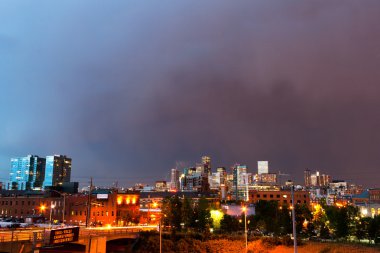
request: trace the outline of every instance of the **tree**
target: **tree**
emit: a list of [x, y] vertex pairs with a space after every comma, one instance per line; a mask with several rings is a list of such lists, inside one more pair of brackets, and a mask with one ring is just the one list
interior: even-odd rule
[[368, 217], [363, 217], [365, 218], [360, 218], [356, 224], [355, 234], [356, 238], [360, 241], [361, 240], [369, 237], [368, 232], [369, 224], [372, 219]]
[[176, 232], [181, 230], [182, 212], [182, 203], [178, 196], [176, 195], [170, 199], [170, 210], [169, 219], [172, 230], [172, 231]]
[[210, 214], [210, 212], [207, 199], [203, 197], [199, 199], [195, 214], [196, 214], [196, 228], [199, 230], [197, 231], [203, 232], [211, 227], [212, 222]]
[[300, 205], [299, 204], [295, 205], [295, 211], [296, 229], [297, 233], [300, 233], [302, 230], [304, 233], [308, 233], [310, 232], [307, 228], [307, 226], [305, 229], [304, 224], [305, 220], [310, 222], [312, 220], [312, 216], [311, 212], [308, 207], [304, 204]]
[[349, 234], [349, 218], [348, 214], [347, 209], [348, 208], [344, 207], [328, 206], [330, 207], [326, 207], [326, 214], [328, 218], [329, 223], [329, 227], [334, 231], [334, 235], [338, 238], [342, 238], [345, 239]]
[[255, 224], [257, 224], [261, 219], [265, 224], [266, 229], [268, 232], [272, 232], [277, 234], [280, 230], [278, 224], [278, 214], [279, 210], [278, 206], [278, 202], [274, 201], [265, 201], [259, 200], [261, 201], [258, 201], [255, 208], [256, 214]]
[[183, 199], [182, 212], [182, 219], [184, 226], [185, 229], [189, 229], [193, 227], [194, 225], [194, 211], [192, 205], [191, 200], [186, 197]]
[[369, 239], [373, 241], [375, 242], [373, 243], [379, 243], [380, 231], [380, 216], [375, 216], [375, 217], [371, 219], [369, 223], [368, 230]]
[[169, 198], [169, 197], [164, 199], [162, 204], [162, 208], [163, 222], [164, 226], [170, 226], [171, 230], [173, 233], [177, 232], [181, 230], [182, 212], [182, 203], [178, 196], [176, 196]]
[[229, 233], [238, 231], [239, 229], [239, 222], [236, 218], [226, 214], [225, 213], [220, 223], [220, 225], [221, 231]]

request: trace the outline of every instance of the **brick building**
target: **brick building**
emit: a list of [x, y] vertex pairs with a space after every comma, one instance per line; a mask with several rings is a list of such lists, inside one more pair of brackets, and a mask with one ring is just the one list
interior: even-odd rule
[[[271, 191], [264, 191], [250, 190], [249, 193], [249, 201], [252, 203], [256, 203], [260, 200], [272, 201], [276, 201], [278, 202], [280, 206], [283, 205], [291, 205], [292, 201], [291, 200], [291, 191], [289, 190]], [[294, 199], [296, 204], [305, 204], [308, 206], [310, 205], [310, 201], [309, 192], [307, 191], [295, 191], [294, 194]]]
[[33, 193], [22, 191], [4, 191], [0, 193], [0, 217], [7, 218], [11, 217], [18, 218], [25, 218], [38, 215], [44, 217], [47, 222], [50, 218], [50, 210], [51, 212], [53, 221], [60, 222], [64, 219], [65, 224], [86, 225], [86, 219], [89, 206], [88, 203], [91, 202], [89, 225], [126, 225], [130, 223], [137, 223], [139, 219], [139, 194], [132, 192], [121, 193], [109, 191], [100, 193], [94, 192], [91, 196], [90, 202], [87, 194], [79, 194], [71, 195], [64, 193], [59, 196], [46, 195], [46, 193], [34, 191]]
[[25, 218], [29, 216], [36, 215], [44, 216], [47, 221], [50, 217], [50, 211], [52, 205], [53, 207], [51, 211], [52, 216], [52, 220], [62, 220], [63, 214], [63, 197], [52, 197], [44, 195], [40, 193], [36, 194], [26, 194], [22, 191], [2, 191], [0, 194], [0, 217], [5, 218], [13, 217], [16, 218]]

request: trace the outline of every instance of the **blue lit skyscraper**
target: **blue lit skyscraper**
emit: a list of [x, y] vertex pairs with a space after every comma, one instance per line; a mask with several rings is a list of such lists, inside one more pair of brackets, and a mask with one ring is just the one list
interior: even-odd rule
[[70, 182], [71, 174], [71, 167], [72, 159], [65, 156], [59, 155], [56, 155], [52, 156], [46, 156], [45, 176], [44, 180], [43, 187], [50, 186], [55, 186], [60, 185], [65, 182]]
[[7, 189], [20, 190], [40, 189], [42, 187], [42, 183], [44, 178], [45, 159], [37, 156], [29, 155], [25, 157], [19, 157], [11, 159], [11, 166], [10, 179], [7, 186]]

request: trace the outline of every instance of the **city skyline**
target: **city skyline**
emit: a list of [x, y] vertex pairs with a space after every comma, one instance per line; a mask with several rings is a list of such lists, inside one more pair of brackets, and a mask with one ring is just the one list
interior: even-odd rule
[[0, 3], [0, 148], [0, 182], [8, 179], [11, 158], [33, 154], [66, 154], [73, 158], [72, 180], [84, 184], [89, 181], [89, 173], [103, 185], [109, 185], [118, 179], [120, 185], [164, 179], [170, 181], [170, 170], [177, 164], [193, 164], [205, 153], [213, 158], [212, 168], [240, 163], [252, 168], [260, 161], [269, 161], [271, 170], [289, 173], [296, 182], [303, 182], [303, 169], [321, 170], [337, 178], [372, 187], [378, 186], [380, 134], [377, 130], [380, 124], [379, 106], [380, 60], [380, 1], [318, 1], [303, 3], [296, 1], [277, 2], [259, 1], [242, 1], [234, 2], [217, 0], [199, 3], [162, 1], [158, 3], [104, 3], [95, 1], [78, 3], [50, 2], [30, 3], [26, 1]]

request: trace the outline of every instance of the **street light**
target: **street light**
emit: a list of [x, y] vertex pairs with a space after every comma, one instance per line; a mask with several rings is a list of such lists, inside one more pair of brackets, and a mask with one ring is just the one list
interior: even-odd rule
[[52, 211], [55, 207], [55, 205], [51, 203], [50, 210], [50, 217], [49, 222], [50, 220], [49, 225], [49, 231], [51, 229], [52, 221]]
[[49, 190], [49, 191], [58, 193], [59, 195], [63, 196], [63, 200], [62, 215], [62, 224], [66, 223], [64, 222], [65, 220], [65, 215], [66, 195], [68, 195], [64, 192], [60, 192], [56, 190], [50, 189]]
[[244, 220], [245, 236], [245, 243], [246, 253], [248, 252], [248, 240], [247, 236], [248, 238], [247, 227], [247, 218], [246, 220], [247, 214], [247, 208], [248, 207], [244, 206], [243, 205], [242, 210], [244, 214]]

